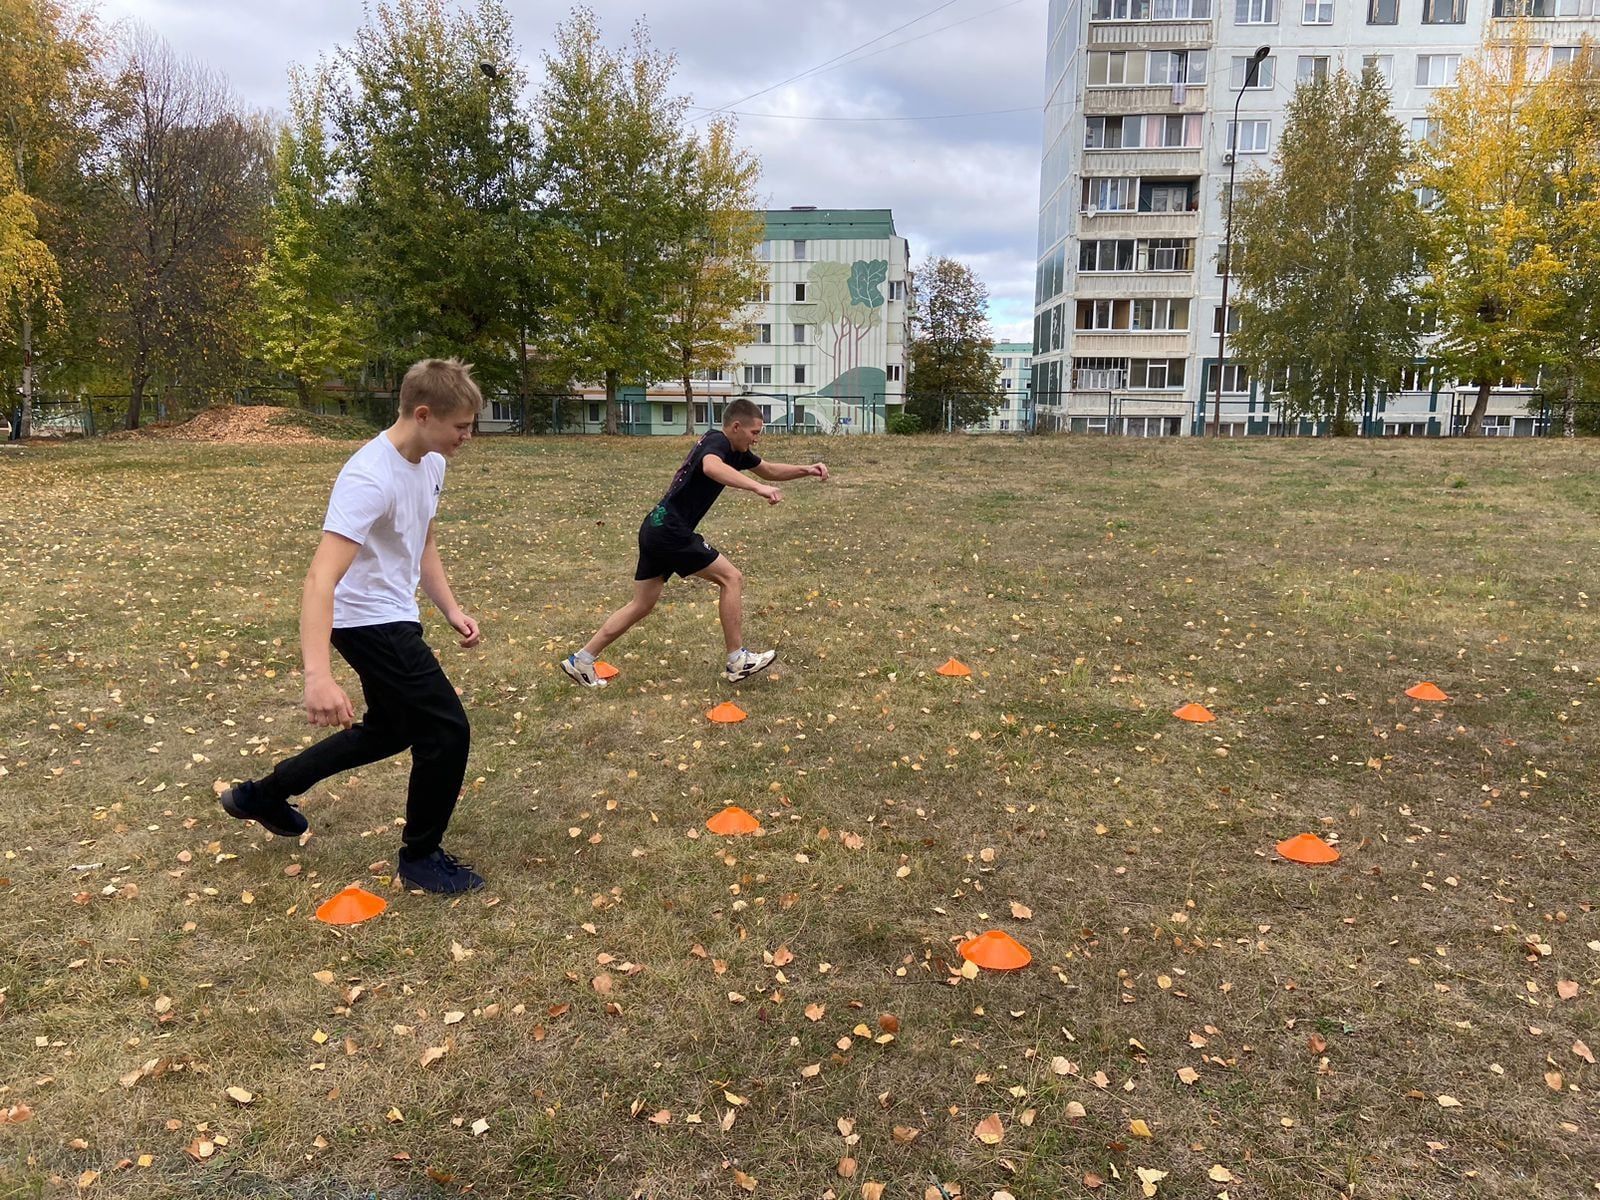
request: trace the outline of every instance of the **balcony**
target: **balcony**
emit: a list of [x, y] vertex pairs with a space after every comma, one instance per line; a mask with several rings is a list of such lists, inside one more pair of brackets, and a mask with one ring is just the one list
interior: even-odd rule
[[1132, 22], [1128, 21], [1094, 22], [1090, 24], [1088, 46], [1093, 49], [1108, 48], [1172, 49], [1205, 48], [1213, 44], [1211, 20], [1192, 21]]
[[1198, 211], [1181, 212], [1141, 213], [1116, 212], [1091, 214], [1087, 209], [1080, 213], [1079, 233], [1086, 238], [1095, 238], [1121, 236], [1160, 237], [1197, 237], [1200, 228]]
[[1196, 293], [1197, 277], [1193, 271], [1181, 272], [1078, 272], [1074, 274], [1068, 292], [1077, 299], [1122, 299], [1156, 297], [1193, 297]]
[[1137, 332], [1125, 331], [1097, 331], [1077, 330], [1072, 333], [1069, 352], [1075, 357], [1184, 358], [1191, 353], [1190, 335], [1188, 331]]
[[1119, 115], [1166, 112], [1204, 112], [1206, 107], [1206, 84], [1181, 84], [1177, 85], [1097, 86], [1087, 88], [1084, 96], [1083, 111], [1085, 115]]
[[1108, 175], [1149, 176], [1153, 175], [1198, 176], [1204, 172], [1203, 150], [1197, 148], [1099, 149], [1087, 149], [1083, 151], [1083, 172], [1099, 176]]

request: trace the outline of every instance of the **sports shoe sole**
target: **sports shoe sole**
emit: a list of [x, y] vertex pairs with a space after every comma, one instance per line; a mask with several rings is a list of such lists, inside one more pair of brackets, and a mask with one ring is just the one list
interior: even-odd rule
[[457, 895], [484, 889], [487, 882], [480, 876], [473, 874], [473, 881], [460, 887], [444, 889], [435, 889], [409, 877], [403, 872], [397, 871], [399, 878], [411, 889], [419, 890], [432, 895]]
[[722, 673], [725, 680], [731, 683], [739, 683], [767, 669], [777, 661], [777, 656], [773, 655], [768, 661], [757, 666], [737, 672], [726, 670]]
[[246, 810], [239, 803], [236, 797], [236, 789], [230, 789], [220, 797], [220, 804], [228, 814], [238, 819], [253, 821], [276, 836], [288, 838], [298, 838], [306, 831], [301, 829], [292, 829], [276, 826], [257, 815]]
[[596, 689], [607, 686], [607, 681], [596, 678], [592, 683], [585, 679], [581, 672], [564, 658], [560, 663], [560, 667], [567, 677], [582, 687]]

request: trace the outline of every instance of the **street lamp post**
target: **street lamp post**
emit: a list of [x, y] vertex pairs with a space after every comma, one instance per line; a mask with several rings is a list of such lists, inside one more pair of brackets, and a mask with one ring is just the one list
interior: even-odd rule
[[1232, 218], [1233, 196], [1239, 140], [1239, 109], [1244, 91], [1257, 81], [1261, 64], [1270, 53], [1270, 46], [1260, 46], [1246, 62], [1244, 77], [1235, 99], [1228, 157], [1229, 175], [1226, 212], [1221, 309], [1219, 325], [1218, 372], [1214, 398], [1211, 433], [1214, 438], [1220, 436], [1222, 387], [1226, 361], [1225, 353], [1227, 330], [1229, 319], [1228, 298], [1233, 256], [1232, 233]]

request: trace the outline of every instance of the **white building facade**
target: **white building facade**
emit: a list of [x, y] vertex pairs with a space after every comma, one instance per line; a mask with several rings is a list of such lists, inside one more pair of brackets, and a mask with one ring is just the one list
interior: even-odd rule
[[1032, 362], [1032, 346], [1028, 343], [1001, 342], [995, 344], [990, 353], [1000, 368], [1000, 385], [1004, 395], [1004, 403], [984, 421], [968, 426], [968, 432], [981, 433], [1034, 432], [1034, 410], [1031, 384]]
[[[665, 379], [621, 389], [621, 432], [639, 435], [668, 435], [701, 432], [720, 424], [722, 407], [731, 398], [744, 395], [760, 406], [771, 432], [846, 433], [885, 432], [887, 416], [903, 408], [910, 278], [908, 241], [896, 233], [892, 212], [886, 209], [823, 209], [807, 206], [768, 211], [760, 256], [767, 265], [767, 279], [742, 315], [750, 334], [729, 370], [702, 373], [695, 382], [691, 413], [680, 379]], [[557, 424], [559, 431], [597, 433], [604, 430], [604, 387], [590, 384], [578, 389], [576, 421]], [[516, 426], [513, 402], [495, 401], [481, 425], [491, 432]]]
[[[1474, 55], [1509, 17], [1529, 15], [1550, 63], [1570, 58], [1584, 36], [1600, 36], [1600, 0], [1052, 0], [1049, 10], [1048, 91], [1041, 186], [1034, 353], [1034, 389], [1041, 427], [1158, 437], [1200, 432], [1210, 417], [1217, 387], [1226, 191], [1230, 160], [1241, 177], [1254, 168], [1269, 169], [1296, 82], [1372, 66], [1390, 83], [1393, 112], [1414, 138], [1427, 135], [1427, 108], [1453, 81], [1462, 58]], [[1472, 386], [1441, 378], [1420, 362], [1395, 392], [1377, 397], [1361, 423], [1369, 435], [1437, 435], [1458, 432], [1471, 408]], [[1311, 432], [1309, 426], [1287, 429], [1241, 365], [1220, 365], [1224, 434]], [[1529, 390], [1508, 386], [1494, 393], [1486, 433], [1536, 433]], [[1245, 61], [1262, 45], [1270, 51], [1253, 86], [1246, 87]], [[1240, 109], [1237, 137], [1231, 123], [1236, 98]]]

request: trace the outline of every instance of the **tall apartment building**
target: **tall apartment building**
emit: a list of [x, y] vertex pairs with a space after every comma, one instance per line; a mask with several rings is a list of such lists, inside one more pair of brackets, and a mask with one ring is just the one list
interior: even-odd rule
[[1032, 432], [1034, 428], [1034, 408], [1031, 384], [1032, 364], [1032, 345], [1027, 343], [998, 342], [991, 351], [991, 357], [998, 363], [1001, 373], [1000, 384], [1005, 396], [1004, 403], [985, 421], [968, 426], [968, 432]]
[[[823, 209], [807, 206], [767, 211], [761, 253], [768, 275], [743, 315], [751, 339], [738, 350], [732, 370], [704, 373], [694, 382], [693, 413], [687, 411], [681, 380], [663, 379], [622, 389], [621, 424], [623, 433], [668, 435], [704, 431], [721, 421], [721, 406], [734, 396], [747, 395], [761, 407], [770, 430], [827, 433], [884, 432], [887, 416], [903, 407], [906, 364], [908, 294], [911, 282], [908, 241], [896, 233], [892, 212], [886, 209]], [[580, 388], [578, 432], [600, 432], [604, 427], [604, 388], [593, 384]], [[515, 415], [510, 404], [496, 402], [481, 425], [488, 431], [511, 427]]]
[[[1512, 17], [1530, 16], [1550, 64], [1571, 58], [1584, 36], [1600, 36], [1600, 0], [1050, 0], [1046, 73], [1048, 94], [1041, 184], [1034, 350], [1034, 389], [1042, 423], [1048, 426], [1149, 436], [1198, 433], [1210, 414], [1217, 385], [1226, 189], [1230, 160], [1241, 177], [1255, 167], [1268, 169], [1294, 86], [1344, 68], [1355, 75], [1372, 65], [1390, 83], [1393, 111], [1414, 138], [1427, 135], [1427, 109], [1441, 89], [1451, 88], [1462, 57], [1476, 54]], [[1365, 433], [1424, 435], [1457, 432], [1470, 408], [1470, 385], [1442, 378], [1421, 362], [1368, 416]], [[1223, 431], [1231, 434], [1285, 432], [1274, 408], [1238, 363], [1220, 365]], [[1534, 433], [1528, 391], [1509, 384], [1493, 394], [1488, 433]], [[1260, 45], [1271, 48], [1257, 79], [1246, 88], [1246, 61]], [[1240, 105], [1237, 137], [1231, 125], [1236, 97]]]

